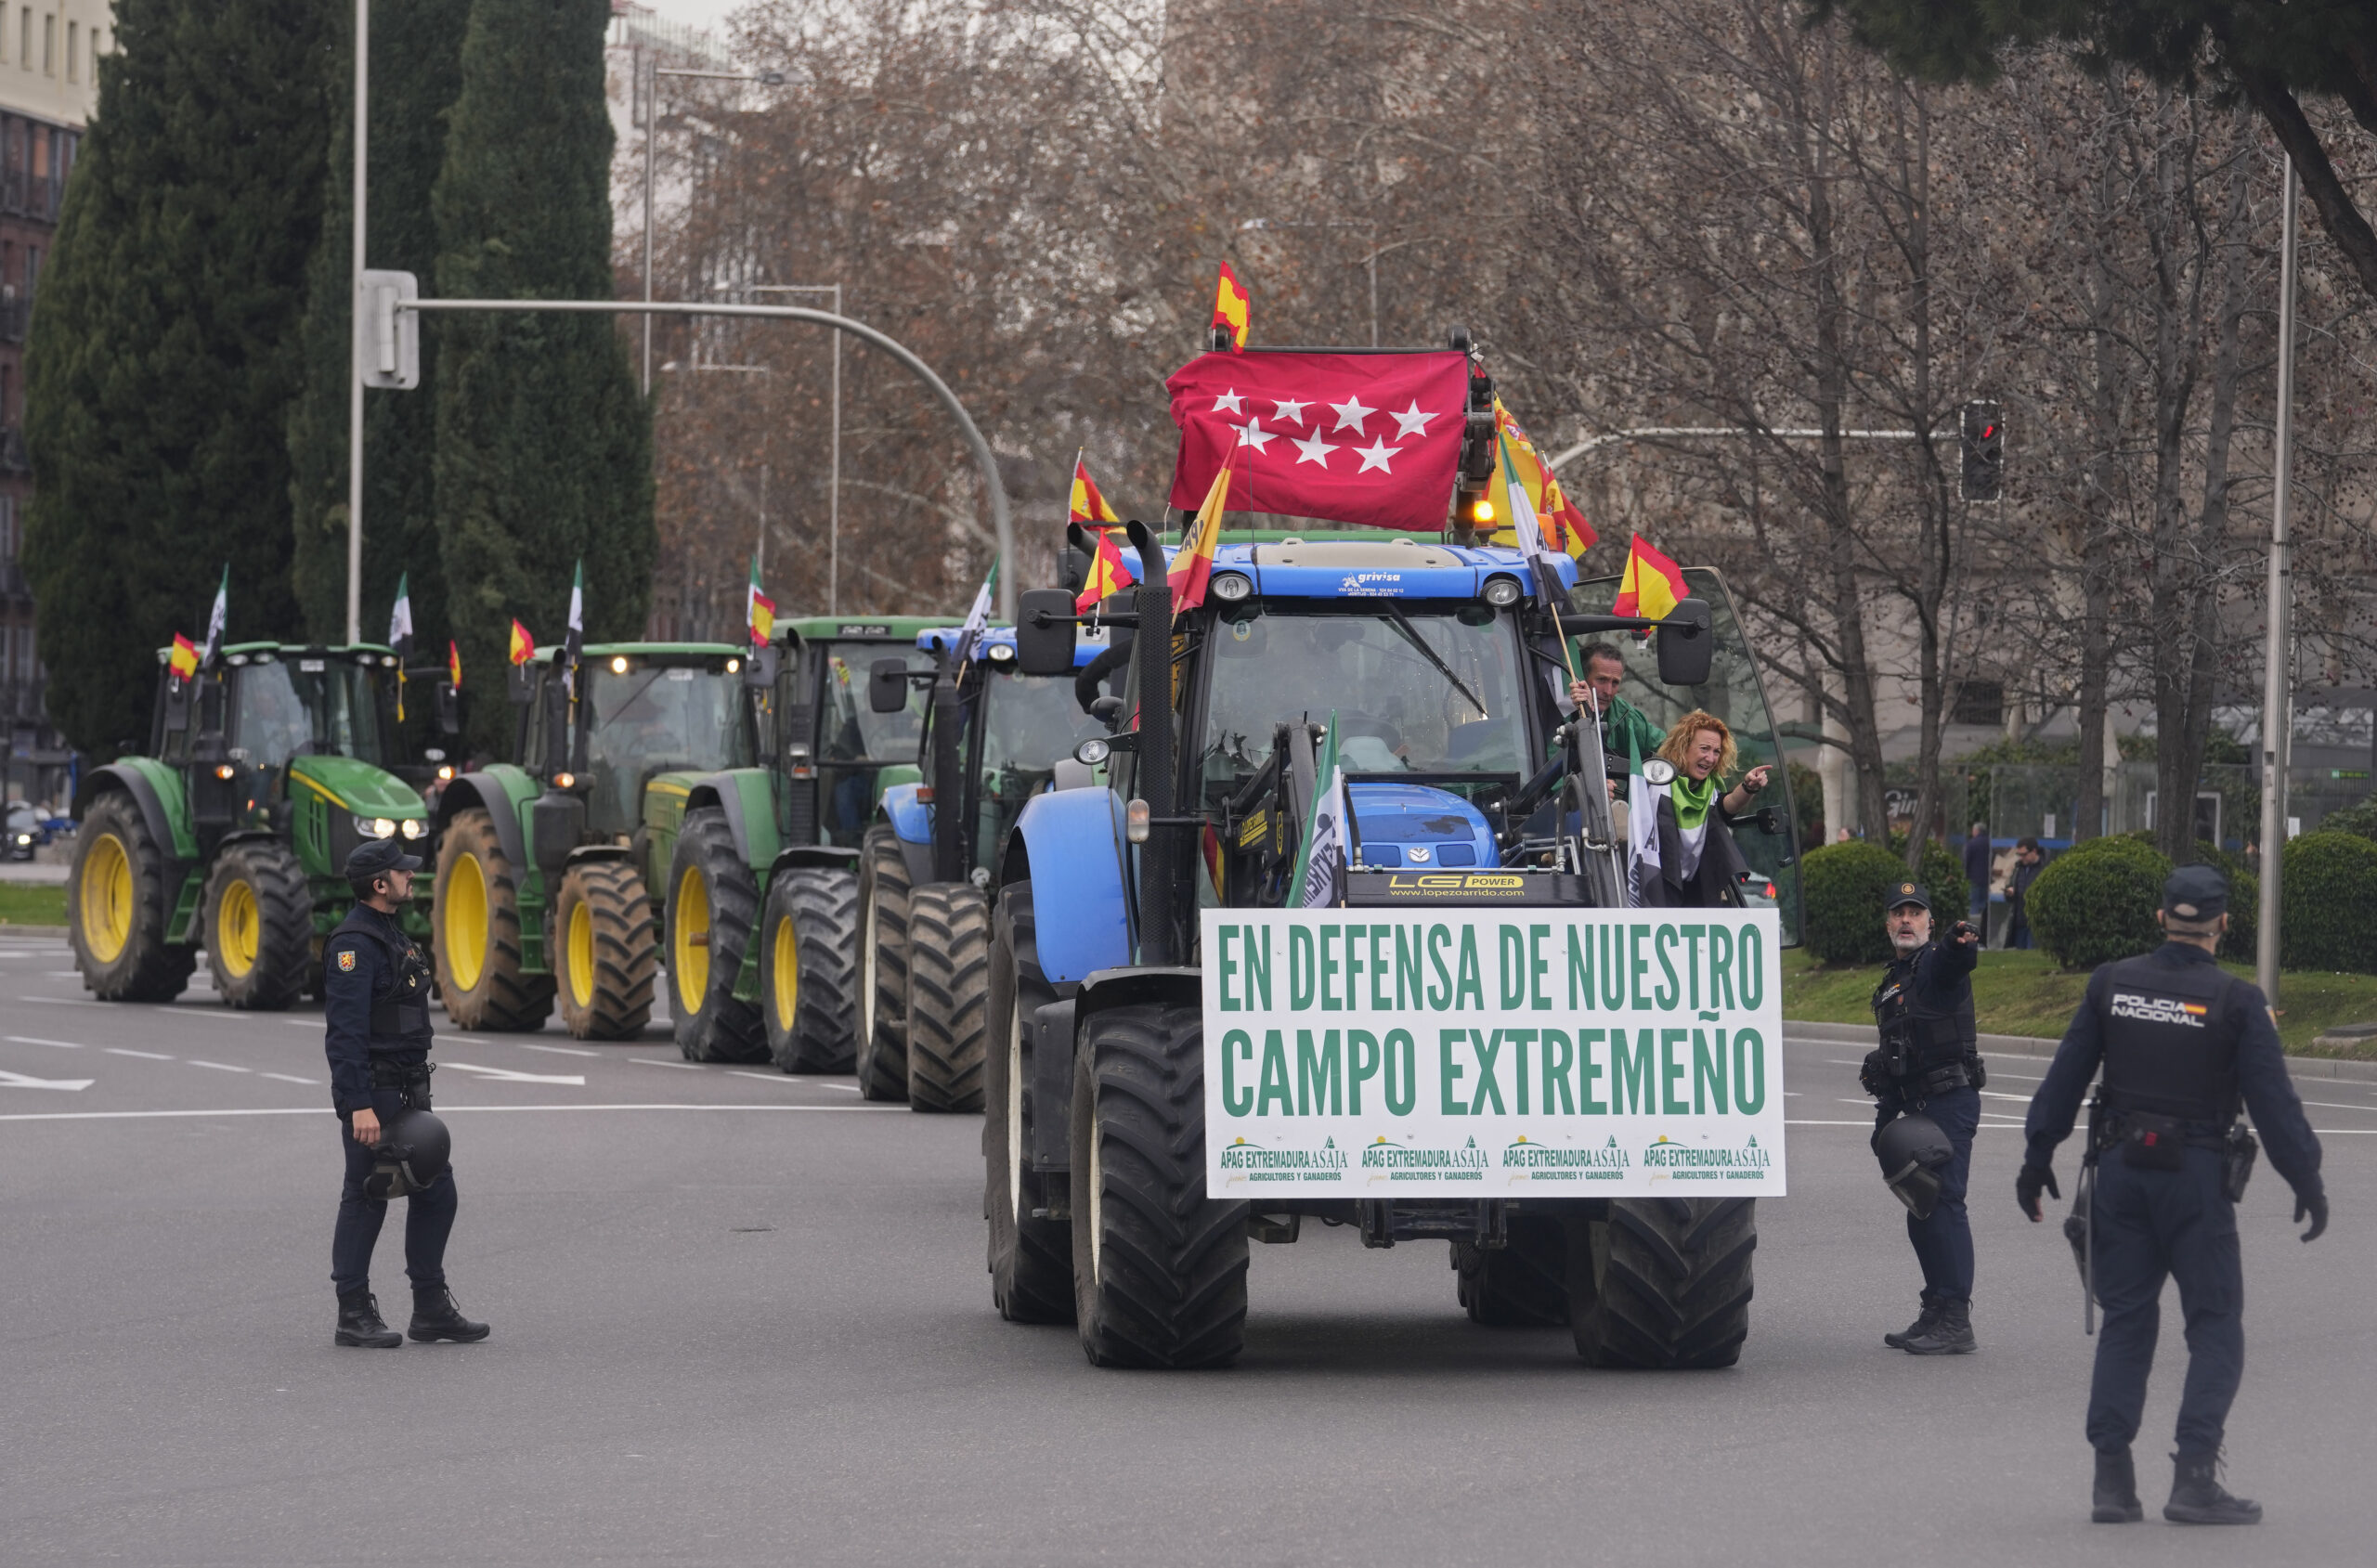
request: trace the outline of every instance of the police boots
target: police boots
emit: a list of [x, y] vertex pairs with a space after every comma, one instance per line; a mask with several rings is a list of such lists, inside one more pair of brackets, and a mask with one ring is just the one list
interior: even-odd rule
[[340, 1295], [334, 1343], [340, 1347], [393, 1348], [402, 1344], [402, 1337], [388, 1328], [379, 1315], [374, 1296], [367, 1289]]
[[409, 1337], [418, 1343], [446, 1341], [460, 1343], [476, 1342], [487, 1338], [491, 1330], [487, 1323], [471, 1320], [462, 1315], [449, 1290], [443, 1285], [432, 1288], [413, 1287], [415, 1308], [409, 1328]]
[[1885, 1334], [1882, 1339], [1887, 1347], [1903, 1350], [1908, 1349], [1908, 1341], [1926, 1335], [1937, 1326], [1942, 1311], [1942, 1305], [1929, 1296], [1926, 1295], [1921, 1298], [1918, 1316], [1905, 1330]]
[[2143, 1521], [2143, 1508], [2136, 1493], [2135, 1471], [2131, 1451], [2125, 1447], [2116, 1451], [2097, 1451], [2092, 1517], [2094, 1523], [2135, 1523]]
[[1906, 1337], [1900, 1348], [1914, 1355], [1939, 1355], [1969, 1354], [1978, 1348], [1970, 1321], [1970, 1305], [1968, 1302], [1951, 1302], [1941, 1304], [1937, 1317], [1929, 1328]]
[[2174, 1523], [2202, 1524], [2251, 1524], [2260, 1523], [2263, 1511], [2258, 1502], [2233, 1497], [2218, 1482], [2220, 1456], [2216, 1450], [2198, 1453], [2180, 1452], [2175, 1455], [2175, 1480], [2170, 1498], [2163, 1512], [2166, 1520]]

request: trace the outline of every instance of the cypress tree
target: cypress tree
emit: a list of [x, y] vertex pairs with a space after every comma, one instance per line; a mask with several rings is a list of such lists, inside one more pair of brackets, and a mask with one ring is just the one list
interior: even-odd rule
[[[559, 642], [576, 562], [587, 564], [587, 640], [637, 636], [645, 621], [655, 552], [650, 421], [615, 321], [604, 315], [470, 314], [443, 322], [436, 400], [435, 499], [450, 616], [467, 671], [500, 668], [510, 617], [518, 616], [539, 639]], [[461, 80], [434, 201], [440, 246], [436, 293], [448, 298], [612, 298], [610, 176], [613, 135], [604, 97], [603, 48], [608, 0], [474, 0], [461, 55]], [[507, 717], [500, 705], [481, 701], [472, 706], [472, 740], [491, 750], [506, 745]]]
[[[307, 305], [302, 329], [306, 383], [288, 421], [294, 538], [292, 583], [310, 637], [330, 641], [344, 638], [348, 499], [352, 183], [352, 11], [339, 6], [330, 141], [320, 238], [309, 267]], [[461, 90], [461, 52], [471, 0], [383, 0], [371, 10], [367, 260], [370, 266], [413, 271], [431, 292], [438, 245], [430, 200], [444, 157], [447, 112]], [[410, 391], [366, 391], [363, 634], [381, 639], [398, 577], [409, 572], [418, 646], [442, 654], [448, 630], [432, 498], [437, 321], [428, 317], [422, 325], [422, 385]]]
[[117, 53], [102, 59], [97, 109], [71, 177], [27, 349], [27, 438], [38, 486], [28, 514], [25, 564], [38, 600], [51, 715], [75, 746], [104, 754], [145, 743], [159, 647], [175, 630], [201, 631], [221, 564], [230, 564], [230, 634], [243, 639], [295, 633], [285, 419], [301, 375], [295, 328], [320, 219], [330, 7], [316, 0], [116, 0]]

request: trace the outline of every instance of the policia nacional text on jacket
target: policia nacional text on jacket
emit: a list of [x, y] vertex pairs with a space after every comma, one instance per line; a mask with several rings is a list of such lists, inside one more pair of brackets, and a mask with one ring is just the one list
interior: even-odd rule
[[2211, 867], [2185, 866], [2171, 875], [2158, 917], [2171, 939], [2155, 952], [2098, 968], [2029, 1108], [2018, 1201], [2035, 1223], [2042, 1191], [2057, 1193], [2049, 1161], [2070, 1131], [2090, 1081], [2102, 1068], [2101, 1111], [2092, 1119], [2093, 1194], [2086, 1205], [2095, 1291], [2104, 1312], [2085, 1430], [2098, 1456], [2095, 1518], [2107, 1523], [2139, 1519], [2131, 1457], [2159, 1328], [2159, 1301], [2166, 1276], [2176, 1281], [2190, 1356], [2176, 1422], [2174, 1489], [2164, 1517], [2182, 1523], [2254, 1523], [2260, 1506], [2227, 1494], [2216, 1476], [2227, 1416], [2242, 1376], [2241, 1271], [2235, 1208], [2248, 1164], [2229, 1160], [2241, 1098], [2277, 1171], [2296, 1194], [2296, 1218], [2312, 1217], [2305, 1241], [2320, 1235], [2328, 1217], [2318, 1144], [2289, 1076], [2269, 1007], [2257, 987], [2219, 968], [2213, 956], [2226, 921], [2227, 884]]

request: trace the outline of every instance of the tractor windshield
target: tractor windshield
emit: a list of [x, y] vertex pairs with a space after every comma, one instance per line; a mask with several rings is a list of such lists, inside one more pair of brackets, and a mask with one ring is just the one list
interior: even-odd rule
[[1076, 702], [1071, 677], [1029, 677], [1012, 667], [982, 664], [976, 666], [987, 678], [977, 699], [982, 706], [977, 864], [994, 864], [998, 838], [1015, 820], [1026, 801], [1050, 785], [1057, 761], [1068, 757], [1081, 739], [1105, 732], [1105, 724], [1085, 714]]
[[1483, 605], [1391, 602], [1399, 615], [1383, 612], [1377, 602], [1272, 602], [1231, 606], [1210, 624], [1209, 687], [1199, 758], [1207, 801], [1222, 799], [1268, 761], [1279, 723], [1337, 715], [1341, 759], [1352, 773], [1530, 773], [1521, 648], [1509, 622]]
[[339, 755], [383, 766], [390, 760], [373, 671], [337, 658], [294, 656], [250, 664], [237, 670], [229, 745], [246, 753], [246, 762], [262, 769], [278, 769], [294, 757], [307, 755]]
[[596, 665], [586, 671], [592, 707], [587, 755], [596, 822], [639, 822], [643, 784], [656, 773], [678, 770], [706, 771], [752, 766], [753, 757], [740, 677], [699, 667], [643, 666], [620, 674]]
[[873, 664], [879, 658], [903, 657], [910, 670], [928, 671], [933, 667], [932, 655], [921, 650], [877, 642], [827, 645], [818, 758], [825, 762], [914, 763], [916, 756], [926, 707], [927, 689], [912, 685], [907, 706], [895, 713], [876, 714], [867, 702], [867, 684]]

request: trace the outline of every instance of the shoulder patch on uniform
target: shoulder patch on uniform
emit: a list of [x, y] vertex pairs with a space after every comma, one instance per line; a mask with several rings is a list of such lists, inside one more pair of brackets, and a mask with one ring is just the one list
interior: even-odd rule
[[336, 955], [338, 966], [343, 972], [352, 972], [356, 966], [356, 953], [350, 949], [340, 951]]

